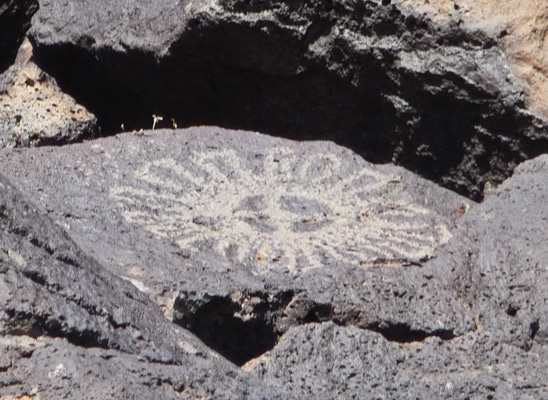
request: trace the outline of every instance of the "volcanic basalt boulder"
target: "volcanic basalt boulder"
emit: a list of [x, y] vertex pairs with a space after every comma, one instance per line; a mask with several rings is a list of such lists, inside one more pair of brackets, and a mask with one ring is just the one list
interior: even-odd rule
[[0, 147], [61, 146], [0, 150], [0, 399], [182, 399], [485, 398], [548, 398], [546, 353], [548, 302], [545, 235], [548, 156], [517, 164], [548, 151], [544, 54], [547, 7], [542, 1], [443, 0], [168, 0], [148, 2], [143, 0], [9, 0], [0, 5]]
[[78, 104], [69, 96], [63, 93], [53, 78], [44, 72], [32, 62], [15, 64], [0, 76], [0, 147], [31, 147], [47, 145], [58, 145], [90, 139], [98, 135], [100, 130], [96, 118], [83, 107]]
[[443, 23], [451, 20], [465, 28], [480, 29], [487, 32], [494, 37], [500, 38], [513, 70], [517, 77], [525, 87], [531, 108], [546, 116], [548, 115], [548, 81], [546, 77], [548, 73], [548, 65], [545, 55], [548, 45], [545, 32], [548, 15], [548, 3], [542, 0], [516, 0], [503, 2], [490, 0], [459, 0], [455, 1], [433, 0], [399, 0], [401, 4], [408, 5], [421, 12], [426, 12], [430, 17]]
[[5, 178], [0, 176], [0, 399], [77, 398], [85, 399], [98, 398], [120, 399], [131, 398], [197, 398], [205, 396], [239, 399], [249, 396], [253, 398], [287, 398], [288, 394], [265, 386], [242, 372], [203, 345], [196, 337], [166, 320], [159, 308], [130, 283], [108, 272], [95, 261], [83, 253], [59, 226], [23, 199], [21, 194]]
[[432, 267], [452, 270], [446, 276], [454, 285], [456, 292], [478, 317], [478, 322], [482, 329], [491, 332], [492, 338], [505, 343], [511, 343], [524, 349], [540, 350], [546, 346], [548, 335], [547, 327], [548, 303], [548, 273], [546, 267], [547, 250], [544, 244], [547, 239], [545, 225], [548, 217], [545, 205], [548, 194], [545, 178], [548, 168], [548, 157], [544, 156], [526, 162], [517, 168], [513, 177], [504, 182], [492, 196], [462, 217], [460, 225], [444, 252], [445, 256], [431, 262]]
[[77, 243], [117, 275], [124, 276], [161, 305], [172, 320], [196, 333], [207, 343], [239, 365], [268, 350], [291, 325], [332, 320], [342, 325], [352, 325], [382, 333], [391, 340], [407, 342], [434, 336], [449, 339], [475, 329], [475, 321], [451, 292], [438, 285], [438, 278], [422, 271], [422, 265], [437, 255], [437, 249], [450, 239], [463, 198], [398, 167], [370, 165], [354, 153], [328, 142], [300, 143], [248, 132], [205, 127], [176, 131], [147, 131], [141, 134], [125, 134], [80, 145], [38, 149], [26, 152], [3, 151], [0, 167], [28, 195], [50, 212], [57, 222], [65, 226]]
[[164, 117], [163, 126], [211, 124], [250, 129], [297, 139], [331, 139], [374, 161], [393, 161], [443, 185], [475, 199], [482, 198], [485, 183], [497, 184], [510, 175], [518, 163], [547, 150], [546, 121], [528, 110], [523, 88], [514, 77], [499, 39], [482, 31], [464, 28], [451, 21], [439, 23], [412, 9], [395, 3], [371, 1], [362, 2], [311, 0], [301, 2], [217, 0], [156, 2], [152, 4], [126, 0], [126, 2], [91, 1], [43, 2], [33, 21], [31, 38], [36, 47], [36, 62], [59, 80], [61, 87], [97, 116], [105, 133], [115, 133], [122, 125], [129, 130], [152, 126], [152, 115]]

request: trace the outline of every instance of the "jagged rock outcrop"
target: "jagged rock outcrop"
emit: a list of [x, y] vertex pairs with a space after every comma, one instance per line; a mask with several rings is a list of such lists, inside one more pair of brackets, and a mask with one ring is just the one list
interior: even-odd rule
[[14, 61], [19, 47], [23, 41], [26, 33], [31, 24], [32, 17], [38, 8], [39, 0], [4, 0], [0, 6], [0, 73], [4, 72]]
[[122, 125], [129, 130], [152, 126], [152, 115], [164, 117], [163, 126], [205, 124], [251, 129], [297, 139], [329, 139], [348, 146], [372, 160], [393, 161], [443, 185], [475, 199], [481, 199], [485, 183], [497, 184], [510, 175], [517, 164], [548, 149], [546, 121], [527, 110], [523, 88], [514, 77], [500, 40], [481, 31], [464, 29], [455, 23], [437, 23], [411, 8], [389, 2], [366, 1], [362, 2], [311, 0], [297, 3], [286, 1], [239, 1], [235, 0], [165, 1], [151, 5], [127, 0], [114, 3], [106, 1], [69, 1], [61, 5], [54, 2], [44, 3], [34, 19], [30, 37], [36, 46], [36, 62], [59, 80], [60, 86], [97, 116], [105, 133], [115, 133]]
[[512, 343], [526, 350], [540, 350], [546, 346], [548, 338], [547, 322], [548, 308], [548, 274], [545, 265], [547, 251], [544, 244], [547, 239], [545, 225], [548, 217], [545, 205], [548, 194], [545, 177], [548, 170], [548, 157], [545, 155], [524, 163], [516, 169], [514, 176], [498, 188], [497, 192], [464, 216], [452, 240], [444, 251], [445, 256], [433, 261], [433, 268], [451, 268], [452, 274], [445, 275], [453, 284], [457, 293], [472, 309], [478, 316], [478, 321], [484, 330], [491, 332], [492, 338], [505, 343]]
[[160, 309], [130, 283], [108, 272], [79, 248], [59, 226], [27, 202], [8, 180], [0, 176], [0, 395], [1, 399], [24, 398], [113, 398], [193, 398], [216, 396], [224, 398], [287, 398], [288, 394], [271, 388], [248, 376], [207, 348], [194, 336], [166, 320]]
[[308, 322], [330, 320], [377, 331], [394, 340], [408, 341], [433, 335], [448, 339], [475, 329], [474, 320], [451, 293], [438, 285], [438, 279], [422, 272], [421, 265], [437, 255], [436, 249], [449, 240], [463, 198], [396, 166], [372, 166], [353, 153], [328, 142], [300, 143], [257, 134], [204, 127], [180, 131], [148, 131], [143, 134], [127, 134], [60, 149], [37, 149], [26, 153], [3, 151], [0, 168], [69, 231], [78, 244], [116, 274], [128, 278], [157, 301], [176, 322], [198, 334], [204, 341], [239, 364], [268, 350], [290, 326]]
[[60, 145], [90, 139], [99, 135], [100, 131], [97, 119], [84, 108], [78, 104], [69, 96], [62, 92], [53, 78], [41, 70], [33, 62], [14, 64], [4, 74], [0, 75], [0, 148], [7, 147], [31, 147], [47, 145]]
[[[544, 257], [542, 228], [546, 191], [542, 182], [548, 163], [547, 156], [525, 163], [482, 204], [467, 203], [460, 197], [395, 166], [372, 166], [346, 150], [321, 142], [299, 143], [252, 133], [204, 127], [175, 131], [162, 130], [120, 135], [79, 145], [1, 152], [0, 169], [70, 234], [80, 246], [110, 270], [156, 301], [173, 322], [196, 333], [206, 344], [274, 388], [283, 387], [298, 398], [326, 399], [389, 393], [400, 399], [411, 393], [420, 398], [513, 397], [544, 397], [548, 391], [544, 373], [537, 363], [545, 358], [546, 275], [542, 265]], [[364, 242], [352, 236], [354, 223], [359, 225]], [[155, 373], [173, 376], [170, 368]], [[451, 237], [440, 235], [445, 226]]]
[[516, 0], [503, 2], [494, 0], [459, 0], [455, 1], [433, 0], [399, 0], [400, 3], [428, 13], [431, 17], [445, 24], [449, 19], [465, 28], [480, 29], [500, 38], [514, 72], [525, 88], [528, 95], [530, 107], [548, 117], [548, 62], [545, 56], [548, 44], [546, 37], [546, 28], [548, 17], [548, 3], [542, 0]]

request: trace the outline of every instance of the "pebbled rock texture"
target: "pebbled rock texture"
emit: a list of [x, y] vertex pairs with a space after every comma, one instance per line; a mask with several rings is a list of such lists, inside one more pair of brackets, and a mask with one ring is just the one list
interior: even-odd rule
[[526, 350], [545, 347], [548, 343], [547, 317], [548, 313], [548, 272], [546, 268], [547, 249], [544, 245], [547, 238], [545, 226], [548, 219], [545, 203], [548, 196], [545, 176], [548, 170], [548, 157], [545, 155], [524, 163], [515, 171], [514, 176], [506, 181], [492, 196], [464, 216], [452, 240], [444, 251], [444, 256], [432, 262], [433, 266], [453, 271], [446, 278], [452, 280], [456, 291], [477, 316], [478, 324], [484, 329], [490, 331], [493, 338], [504, 343], [511, 343]]
[[218, 0], [143, 2], [131, 0], [117, 2], [68, 0], [64, 2], [42, 1], [30, 33], [36, 48], [36, 63], [59, 80], [61, 87], [97, 116], [105, 134], [117, 132], [122, 127], [133, 130], [152, 126], [152, 116], [163, 116], [163, 127], [209, 124], [256, 130], [295, 139], [329, 139], [349, 147], [372, 161], [392, 161], [476, 200], [482, 198], [485, 183], [498, 184], [522, 161], [547, 151], [546, 121], [528, 110], [524, 90], [512, 72], [500, 39], [478, 29], [466, 29], [453, 22], [436, 22], [412, 8], [385, 1], [308, 0], [303, 2]]
[[62, 92], [53, 78], [41, 70], [33, 62], [12, 65], [4, 74], [0, 75], [0, 147], [32, 147], [46, 145], [60, 145], [92, 138], [98, 135], [100, 131], [96, 118], [83, 107], [79, 105], [69, 96]]
[[547, 4], [541, 1], [442, 0], [167, 0], [151, 2], [140, 0], [38, 0], [7, 1], [0, 5], [0, 147], [58, 145], [54, 147], [0, 150], [0, 400], [190, 398], [253, 399], [414, 398], [423, 399], [548, 399], [546, 360], [548, 299], [545, 237], [548, 155], [517, 165], [547, 151], [544, 49]]
[[14, 62], [19, 47], [23, 42], [26, 33], [31, 24], [32, 17], [38, 8], [39, 0], [4, 0], [0, 6], [0, 73], [2, 73]]
[[429, 338], [422, 342], [406, 344], [390, 342], [377, 333], [361, 330], [354, 327], [341, 327], [331, 323], [323, 323], [290, 328], [274, 350], [242, 367], [266, 382], [281, 384], [295, 389], [301, 398], [318, 399], [356, 399], [360, 398], [425, 399], [538, 399], [548, 397], [548, 388], [545, 371], [548, 366], [545, 357], [494, 340], [486, 333], [474, 333], [448, 341], [437, 338]]
[[83, 253], [59, 226], [24, 200], [21, 194], [4, 178], [0, 178], [0, 398], [83, 398], [131, 398], [138, 393], [140, 398], [193, 398], [216, 396], [223, 398], [286, 398], [287, 394], [274, 390], [249, 377], [206, 347], [194, 336], [166, 320], [160, 310], [131, 283], [108, 272], [95, 261]]

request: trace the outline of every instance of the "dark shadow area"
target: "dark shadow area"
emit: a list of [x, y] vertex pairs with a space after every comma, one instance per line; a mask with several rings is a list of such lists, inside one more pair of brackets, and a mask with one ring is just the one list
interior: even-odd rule
[[451, 340], [456, 336], [452, 330], [439, 330], [431, 332], [411, 329], [406, 323], [398, 323], [387, 326], [381, 327], [377, 325], [373, 325], [367, 328], [384, 336], [386, 340], [401, 343], [421, 342], [430, 337], [438, 337], [444, 340]]
[[67, 329], [62, 320], [46, 314], [36, 314], [8, 309], [6, 312], [9, 318], [9, 324], [7, 324], [5, 333], [17, 336], [29, 336], [35, 338], [42, 336], [54, 338], [63, 338], [73, 345], [88, 348], [101, 348], [105, 349], [114, 348], [109, 343], [107, 339], [101, 337], [99, 333], [90, 329], [79, 330], [72, 328]]
[[[350, 326], [356, 324], [352, 314], [346, 315], [335, 315], [333, 306], [329, 304], [317, 304], [291, 291], [271, 292], [237, 292], [224, 296], [193, 292], [180, 293], [173, 306], [174, 312], [173, 322], [195, 334], [208, 346], [235, 364], [240, 366], [274, 348], [288, 328], [294, 326], [331, 321], [340, 326]], [[359, 328], [379, 333], [388, 341], [402, 343], [420, 342], [429, 337], [438, 337], [444, 340], [450, 340], [456, 337], [452, 330], [423, 331], [411, 329], [407, 323], [382, 324], [375, 322]]]
[[[276, 316], [292, 300], [293, 292], [284, 292], [268, 300], [267, 293], [252, 293], [243, 298], [241, 302], [233, 300], [230, 296], [213, 296], [190, 293], [177, 299], [174, 305], [175, 314], [173, 322], [192, 332], [197, 336], [207, 345], [235, 364], [240, 366], [270, 350], [276, 345], [280, 334], [276, 329]], [[247, 299], [259, 300], [251, 305], [245, 303]]]
[[31, 24], [32, 17], [39, 7], [38, 0], [3, 0], [0, 4], [0, 73], [2, 73], [12, 65], [16, 57], [17, 51], [23, 40], [27, 31]]
[[[106, 49], [93, 49], [93, 42], [58, 46], [37, 46], [36, 63], [55, 77], [62, 88], [97, 116], [104, 136], [126, 131], [152, 128], [154, 115], [163, 117], [156, 128], [186, 127], [196, 125], [214, 125], [227, 128], [251, 130], [296, 140], [329, 140], [351, 149], [371, 162], [399, 164], [443, 186], [476, 200], [482, 200], [485, 181], [495, 185], [512, 174], [513, 169], [522, 161], [548, 151], [546, 128], [538, 119], [524, 111], [524, 103], [505, 104], [495, 91], [482, 90], [455, 73], [419, 73], [398, 67], [398, 57], [390, 48], [374, 47], [358, 52], [347, 42], [337, 38], [325, 50], [325, 56], [310, 56], [309, 45], [329, 32], [338, 22], [336, 17], [346, 18], [356, 32], [377, 38], [390, 37], [400, 41], [402, 48], [460, 46], [465, 49], [489, 49], [495, 45], [494, 40], [455, 29], [439, 33], [431, 23], [414, 16], [403, 16], [393, 4], [378, 8], [356, 5], [354, 10], [335, 10], [325, 1], [304, 35], [300, 36], [269, 21], [249, 25], [227, 22], [215, 23], [192, 20], [177, 42], [171, 45], [168, 55], [158, 60], [155, 55], [129, 49], [124, 53]], [[253, 1], [248, 7], [259, 9], [263, 6]], [[245, 6], [236, 0], [233, 6], [237, 9]]]
[[269, 292], [238, 292], [224, 296], [211, 295], [189, 292], [180, 294], [174, 304], [174, 315], [173, 322], [192, 332], [197, 336], [207, 345], [235, 364], [240, 366], [272, 349], [278, 342], [280, 338], [290, 326], [326, 321], [331, 318], [333, 311], [331, 305], [323, 304], [315, 304], [308, 300], [301, 298], [297, 299], [297, 294], [292, 291]]

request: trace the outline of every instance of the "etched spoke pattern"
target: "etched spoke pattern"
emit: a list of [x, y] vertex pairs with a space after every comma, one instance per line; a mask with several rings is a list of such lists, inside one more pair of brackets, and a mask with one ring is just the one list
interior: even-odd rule
[[249, 266], [255, 275], [275, 270], [295, 272], [322, 267], [330, 259], [363, 267], [381, 265], [399, 265], [429, 258], [435, 248], [450, 238], [448, 230], [432, 212], [414, 203], [401, 188], [401, 177], [384, 174], [364, 164], [357, 168], [357, 164], [333, 154], [298, 154], [290, 148], [270, 148], [254, 156], [254, 161], [244, 163], [233, 149], [194, 153], [192, 157], [181, 162], [168, 158], [146, 163], [134, 173], [134, 185], [112, 187], [109, 193], [118, 203], [127, 222], [140, 225], [157, 237], [173, 240], [182, 248], [192, 251], [210, 251], [219, 253], [234, 263]]

